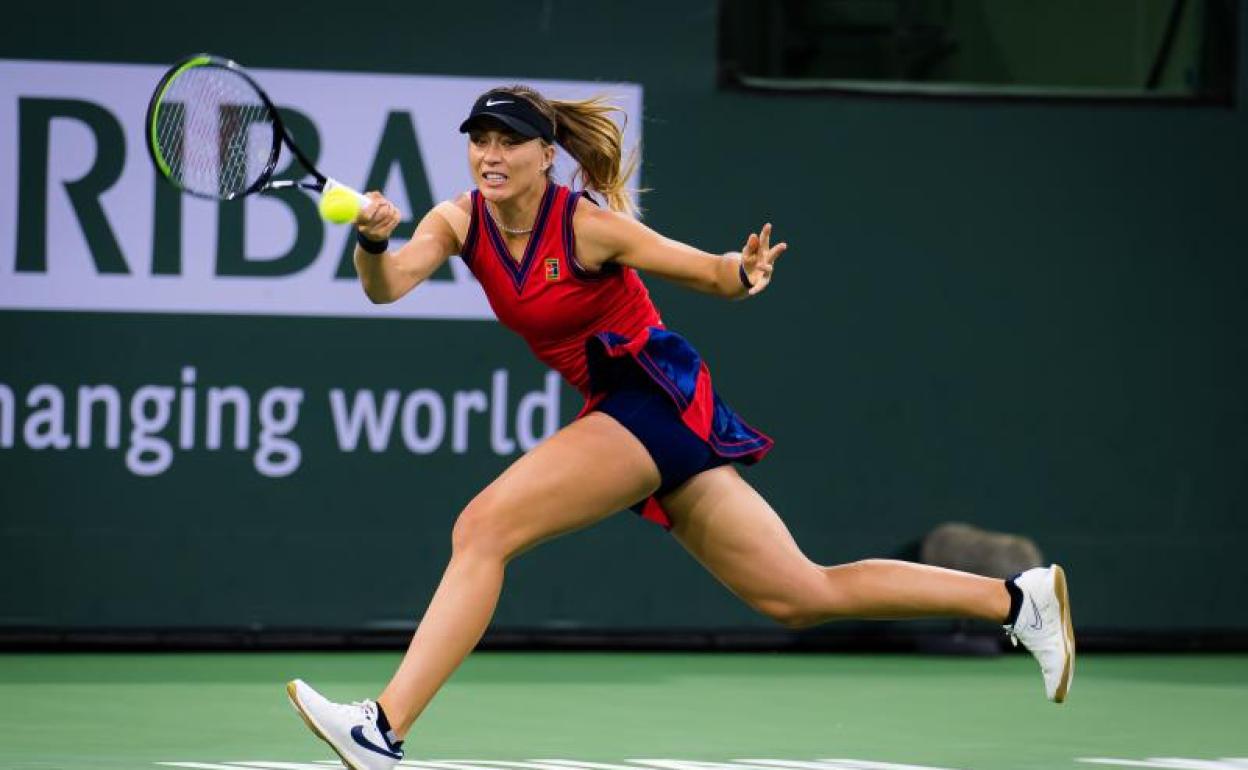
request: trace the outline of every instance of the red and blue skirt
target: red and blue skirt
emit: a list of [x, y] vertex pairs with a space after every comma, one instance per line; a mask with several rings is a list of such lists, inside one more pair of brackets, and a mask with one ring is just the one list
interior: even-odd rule
[[660, 489], [632, 508], [643, 517], [669, 529], [673, 523], [658, 500], [700, 472], [731, 462], [751, 465], [764, 457], [775, 444], [772, 439], [745, 423], [720, 397], [713, 388], [708, 367], [688, 341], [668, 329], [652, 326], [631, 338], [611, 332], [600, 332], [586, 341], [589, 393], [581, 415], [600, 410], [616, 419], [641, 441], [660, 470]]

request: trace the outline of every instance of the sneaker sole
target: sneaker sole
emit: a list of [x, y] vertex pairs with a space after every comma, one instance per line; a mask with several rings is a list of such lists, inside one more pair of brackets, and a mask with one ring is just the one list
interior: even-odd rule
[[333, 750], [350, 770], [368, 770], [364, 767], [349, 757], [330, 740], [325, 733], [309, 714], [305, 712], [297, 697], [295, 681], [291, 681], [285, 686], [288, 698], [298, 714], [310, 730]]
[[1072, 680], [1075, 654], [1075, 644], [1066, 576], [1063, 569], [1060, 565], [1053, 565], [1055, 583], [1054, 587], [1060, 609], [1063, 640], [1065, 648], [1065, 660], [1062, 675], [1054, 696], [1054, 701], [1061, 704], [1066, 698]]

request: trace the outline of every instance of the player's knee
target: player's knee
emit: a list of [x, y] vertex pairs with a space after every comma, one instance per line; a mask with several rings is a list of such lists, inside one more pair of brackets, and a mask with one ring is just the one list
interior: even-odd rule
[[509, 552], [509, 531], [501, 507], [493, 502], [489, 494], [483, 493], [474, 498], [460, 513], [452, 529], [452, 553], [459, 556], [478, 555], [506, 559]]

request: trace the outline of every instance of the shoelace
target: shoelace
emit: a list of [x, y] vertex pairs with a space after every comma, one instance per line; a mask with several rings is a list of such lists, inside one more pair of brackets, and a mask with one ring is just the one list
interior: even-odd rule
[[1016, 633], [1014, 625], [1003, 625], [1003, 628], [1011, 642], [1013, 647], [1017, 647], [1019, 644], [1019, 638]]

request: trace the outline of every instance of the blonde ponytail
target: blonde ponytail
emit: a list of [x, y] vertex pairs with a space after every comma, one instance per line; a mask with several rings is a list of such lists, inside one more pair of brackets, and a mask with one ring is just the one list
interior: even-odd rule
[[579, 165], [573, 179], [579, 177], [583, 186], [604, 196], [610, 209], [634, 215], [638, 212], [625, 185], [637, 166], [636, 149], [624, 156], [622, 128], [611, 118], [611, 113], [624, 111], [601, 96], [583, 100], [548, 100], [535, 90], [526, 86], [518, 85], [499, 89], [527, 99], [555, 124], [555, 140]]
[[622, 111], [601, 97], [577, 101], [551, 100], [557, 114], [556, 129], [556, 141], [577, 161], [579, 168], [577, 173], [585, 187], [597, 191], [606, 197], [610, 209], [636, 215], [635, 208], [626, 188], [626, 182], [635, 169], [637, 162], [636, 151], [630, 152], [628, 158], [624, 159], [622, 130], [610, 117], [611, 112]]

